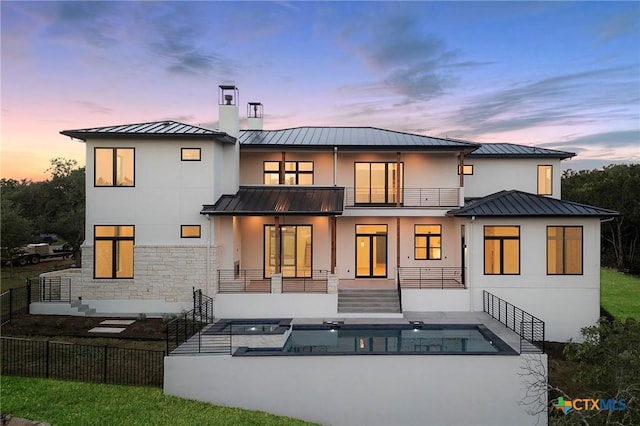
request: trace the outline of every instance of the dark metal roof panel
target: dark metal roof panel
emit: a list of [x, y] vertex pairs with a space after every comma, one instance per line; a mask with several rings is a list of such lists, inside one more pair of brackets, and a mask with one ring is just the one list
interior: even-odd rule
[[483, 198], [470, 201], [467, 205], [459, 209], [447, 213], [454, 216], [554, 216], [586, 216], [609, 217], [620, 214], [615, 211], [597, 207], [514, 190], [509, 191], [501, 191]]
[[520, 145], [508, 143], [484, 143], [476, 150], [469, 154], [469, 157], [518, 157], [522, 158], [545, 157], [559, 158], [564, 159], [574, 157], [575, 153], [568, 152], [536, 147], [534, 146]]
[[90, 137], [167, 137], [174, 138], [178, 137], [199, 138], [213, 138], [228, 143], [235, 143], [235, 139], [224, 132], [217, 130], [213, 130], [169, 120], [163, 121], [110, 126], [60, 131], [61, 134], [79, 139], [85, 140]]
[[213, 205], [204, 205], [200, 214], [215, 215], [250, 215], [254, 216], [267, 215], [311, 215], [318, 216], [341, 215], [343, 210], [344, 187], [318, 187], [312, 186], [306, 187], [284, 186], [242, 186], [236, 195], [224, 195]]
[[391, 148], [400, 147], [474, 150], [479, 144], [465, 141], [437, 138], [382, 129], [370, 127], [299, 127], [290, 129], [274, 130], [241, 130], [239, 140], [241, 145], [267, 147], [298, 146], [304, 146], [366, 148], [372, 147]]

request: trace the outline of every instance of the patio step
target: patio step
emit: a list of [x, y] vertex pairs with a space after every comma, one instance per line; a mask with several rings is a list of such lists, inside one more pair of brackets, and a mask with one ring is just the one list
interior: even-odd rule
[[338, 313], [401, 313], [397, 290], [339, 290], [338, 297]]
[[71, 307], [77, 309], [77, 311], [85, 316], [90, 316], [96, 313], [96, 311], [94, 308], [90, 308], [89, 305], [83, 304], [80, 300], [76, 300], [71, 302]]

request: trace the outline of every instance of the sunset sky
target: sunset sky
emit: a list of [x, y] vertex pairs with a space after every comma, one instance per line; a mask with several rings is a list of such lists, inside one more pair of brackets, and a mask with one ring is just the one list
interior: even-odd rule
[[233, 81], [240, 89], [240, 112], [244, 117], [247, 101], [264, 103], [265, 130], [310, 125], [337, 126], [372, 126], [434, 136], [460, 138], [477, 142], [509, 142], [577, 152], [578, 156], [564, 164], [565, 168], [594, 168], [613, 163], [640, 162], [640, 2], [195, 2], [1, 2], [1, 178], [45, 180], [50, 158], [65, 157], [84, 165], [84, 145], [59, 134], [61, 130], [171, 119], [207, 127], [217, 127], [217, 85]]

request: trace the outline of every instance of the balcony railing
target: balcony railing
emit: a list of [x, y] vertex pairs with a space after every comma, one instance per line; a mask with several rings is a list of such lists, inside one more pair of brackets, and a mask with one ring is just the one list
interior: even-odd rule
[[398, 278], [402, 289], [462, 289], [466, 288], [462, 278], [462, 268], [458, 267], [402, 267], [398, 269]]
[[328, 277], [328, 271], [324, 270], [313, 270], [310, 277], [283, 277], [282, 282], [282, 292], [285, 293], [306, 292], [323, 293], [327, 293]]
[[[400, 193], [400, 207], [419, 208], [459, 207], [459, 188], [401, 188]], [[396, 192], [395, 188], [383, 188], [367, 187], [361, 188], [345, 187], [345, 207], [395, 207], [397, 203]]]
[[267, 293], [271, 293], [271, 280], [268, 278], [264, 279], [263, 270], [261, 269], [244, 269], [238, 270], [231, 269], [227, 270], [218, 270], [219, 293], [239, 293], [237, 292]]

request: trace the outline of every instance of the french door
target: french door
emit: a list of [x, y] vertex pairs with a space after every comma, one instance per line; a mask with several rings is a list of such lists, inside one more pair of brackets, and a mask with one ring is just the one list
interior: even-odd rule
[[356, 278], [387, 278], [387, 225], [356, 225]]

